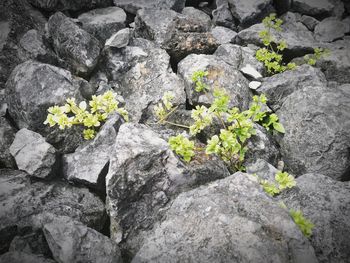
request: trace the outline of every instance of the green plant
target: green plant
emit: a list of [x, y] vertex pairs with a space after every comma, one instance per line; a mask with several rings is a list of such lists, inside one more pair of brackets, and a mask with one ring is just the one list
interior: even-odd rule
[[298, 210], [297, 211], [292, 209], [290, 209], [289, 213], [293, 220], [298, 226], [303, 234], [307, 237], [309, 238], [312, 234], [312, 229], [314, 228], [314, 224], [311, 221], [304, 217], [302, 211]]
[[304, 56], [304, 61], [305, 59], [306, 63], [312, 66], [314, 66], [316, 64], [317, 60], [321, 59], [321, 58], [329, 55], [330, 51], [328, 49], [318, 48], [314, 48], [314, 54], [308, 54]]
[[[229, 108], [230, 97], [224, 88], [216, 88], [212, 89], [203, 83], [203, 78], [208, 75], [208, 72], [200, 71], [194, 73], [192, 77], [197, 92], [211, 92], [214, 99], [209, 108], [203, 105], [197, 105], [192, 111], [191, 116], [194, 122], [190, 127], [184, 125], [168, 122], [167, 118], [173, 113], [175, 109], [170, 101], [174, 98], [167, 93], [163, 97], [161, 102], [154, 108], [155, 114], [158, 118], [160, 124], [170, 124], [179, 126], [184, 128], [188, 128], [191, 136], [195, 136], [208, 126], [212, 125], [214, 119], [218, 120], [221, 124], [222, 128], [219, 134], [212, 136], [207, 142], [205, 149], [206, 154], [216, 154], [226, 163], [231, 170], [243, 170], [242, 164], [247, 150], [247, 140], [256, 133], [253, 125], [255, 121], [268, 129], [274, 129], [284, 134], [284, 128], [278, 121], [277, 115], [268, 113], [262, 109], [266, 102], [266, 97], [263, 95], [253, 97], [253, 101], [249, 109], [241, 112], [237, 107]], [[194, 154], [194, 141], [190, 146], [190, 141], [186, 138], [178, 136], [169, 138], [169, 143], [173, 149], [177, 149], [176, 153], [181, 156], [186, 161], [190, 161]], [[191, 148], [190, 154], [187, 152]]]
[[281, 19], [276, 18], [276, 14], [273, 13], [263, 19], [263, 24], [266, 29], [259, 32], [259, 37], [262, 41], [262, 42], [265, 47], [258, 49], [256, 53], [256, 57], [259, 61], [264, 63], [268, 73], [272, 75], [283, 72], [287, 70], [294, 69], [297, 65], [294, 63], [289, 63], [285, 65], [283, 62], [283, 57], [281, 53], [287, 48], [287, 44], [285, 40], [276, 41], [272, 35], [271, 31], [273, 30], [278, 31], [282, 31], [281, 26], [283, 22]]
[[275, 182], [270, 182], [267, 180], [260, 180], [260, 184], [262, 185], [265, 192], [272, 196], [274, 196], [278, 194], [283, 190], [288, 188], [292, 188], [297, 185], [296, 184], [294, 177], [286, 172], [278, 171], [275, 175]]
[[67, 103], [63, 106], [53, 106], [48, 108], [48, 114], [44, 124], [52, 127], [56, 125], [62, 130], [66, 128], [70, 128], [74, 125], [82, 125], [87, 128], [83, 130], [83, 135], [86, 140], [93, 139], [96, 134], [96, 130], [108, 117], [112, 112], [118, 112], [128, 122], [128, 114], [126, 110], [118, 107], [118, 102], [115, 98], [115, 94], [111, 91], [108, 91], [103, 94], [98, 96], [94, 95], [88, 104], [84, 101], [77, 104], [74, 98], [70, 98], [66, 100]]

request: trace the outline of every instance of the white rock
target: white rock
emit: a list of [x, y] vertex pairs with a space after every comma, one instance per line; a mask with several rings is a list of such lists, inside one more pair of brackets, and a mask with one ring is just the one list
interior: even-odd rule
[[253, 90], [254, 90], [258, 89], [261, 85], [262, 83], [258, 81], [251, 81], [249, 84], [249, 88]]
[[240, 70], [243, 74], [247, 75], [255, 79], [256, 80], [258, 80], [262, 78], [263, 77], [254, 67], [249, 64], [246, 65], [242, 68]]

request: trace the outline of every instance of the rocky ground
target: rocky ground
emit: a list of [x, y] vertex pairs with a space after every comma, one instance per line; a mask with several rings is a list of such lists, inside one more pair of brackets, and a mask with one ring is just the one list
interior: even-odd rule
[[[57, 262], [61, 263], [84, 262], [330, 262], [338, 263], [350, 261], [350, 0], [215, 0], [211, 1], [187, 0], [1, 0], [0, 8], [0, 262]], [[193, 92], [192, 74], [197, 70], [209, 71], [208, 83], [224, 87], [232, 98], [232, 105], [246, 110], [255, 94], [266, 94], [269, 110], [278, 114], [286, 134], [271, 133], [256, 124], [257, 134], [251, 138], [245, 164], [246, 172], [232, 173], [218, 157], [201, 155], [186, 163], [170, 149], [166, 139], [184, 130], [167, 125], [155, 125], [154, 107], [166, 91], [172, 91], [178, 110], [173, 119], [187, 123], [194, 105], [206, 105], [208, 98]], [[94, 140], [84, 141], [81, 127], [61, 130], [44, 125], [48, 107], [63, 104], [67, 98], [73, 97], [80, 101], [112, 89], [129, 113], [130, 122], [126, 122], [120, 115], [114, 114], [103, 124]], [[301, 64], [295, 68], [269, 77], [263, 64], [255, 58], [255, 52], [262, 44], [258, 34], [263, 28], [262, 19], [274, 11], [284, 22], [278, 36], [286, 40], [285, 60], [298, 62], [317, 47], [329, 49], [329, 54], [317, 60], [316, 65]], [[253, 174], [265, 179], [273, 178], [278, 168], [296, 176], [296, 186], [275, 197], [268, 196]], [[310, 237], [305, 237], [281, 203], [290, 208], [301, 211], [315, 225]], [[212, 130], [198, 136], [198, 143], [205, 142]]]

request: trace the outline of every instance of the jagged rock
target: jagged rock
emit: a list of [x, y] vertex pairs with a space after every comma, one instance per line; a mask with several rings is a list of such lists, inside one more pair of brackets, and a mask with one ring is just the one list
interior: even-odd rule
[[350, 24], [344, 23], [341, 21], [333, 17], [331, 17], [323, 20], [315, 26], [315, 27], [314, 31], [315, 39], [322, 42], [331, 42], [337, 39], [339, 39], [343, 37], [350, 29]]
[[232, 14], [235, 19], [238, 20], [239, 25], [240, 29], [248, 27], [261, 21], [264, 17], [275, 11], [272, 5], [272, 0], [247, 0], [243, 1], [237, 0], [228, 0], [229, 7]]
[[258, 176], [259, 179], [267, 180], [271, 182], [274, 182], [275, 180], [275, 176], [278, 171], [278, 169], [273, 166], [265, 160], [261, 159], [256, 159], [255, 161], [246, 166], [246, 172], [249, 174]]
[[194, 22], [199, 24], [201, 28], [201, 30], [206, 31], [210, 31], [212, 27], [212, 22], [210, 16], [208, 15], [204, 12], [198, 9], [191, 7], [186, 7], [180, 12], [188, 18], [186, 19], [191, 18], [190, 21], [194, 20]]
[[235, 106], [243, 109], [247, 108], [251, 97], [250, 91], [248, 86], [248, 82], [240, 72], [216, 56], [212, 55], [201, 55], [191, 54], [181, 61], [178, 65], [178, 73], [185, 81], [186, 94], [190, 104], [194, 105], [199, 104], [210, 104], [213, 98], [211, 95], [196, 92], [194, 89], [194, 83], [192, 80], [193, 73], [199, 70], [208, 71], [208, 74], [205, 78], [204, 83], [208, 85], [214, 87], [214, 85], [226, 89], [231, 97], [231, 107]]
[[154, 1], [140, 0], [113, 0], [115, 6], [121, 7], [122, 8], [129, 13], [134, 14], [136, 14], [139, 9], [161, 8], [162, 9], [172, 9], [178, 12], [181, 12], [185, 6], [185, 0], [158, 0]]
[[100, 49], [101, 47], [99, 41], [94, 37], [81, 28], [70, 18], [66, 17], [63, 13], [58, 12], [51, 16], [48, 22], [48, 31], [53, 41], [53, 45], [56, 53], [67, 63], [69, 68], [75, 73], [83, 75], [89, 74], [97, 64], [100, 53]]
[[129, 28], [125, 28], [120, 30], [116, 33], [113, 35], [106, 41], [105, 46], [110, 47], [121, 48], [126, 47], [129, 43], [131, 33]]
[[82, 24], [83, 29], [84, 29], [98, 39], [103, 42], [121, 29], [125, 28], [126, 18], [126, 14], [122, 8], [116, 7], [108, 7], [106, 8], [96, 9], [80, 15], [78, 19]]
[[[27, 174], [17, 170], [0, 170], [0, 223], [0, 251], [5, 252], [8, 248], [12, 239], [24, 228], [30, 227], [34, 229], [41, 228], [44, 223], [49, 222], [58, 215], [68, 216], [85, 224], [90, 227], [100, 230], [103, 228], [105, 211], [103, 202], [95, 195], [91, 193], [85, 188], [77, 188], [58, 181], [54, 182], [42, 182], [44, 181], [31, 182]], [[52, 216], [45, 215], [48, 211]]]
[[9, 149], [12, 156], [15, 158], [18, 168], [26, 172], [30, 175], [38, 178], [47, 179], [55, 175], [57, 171], [56, 162], [57, 157], [56, 150], [53, 146], [46, 142], [44, 138], [39, 134], [24, 128], [17, 132], [14, 140]]
[[314, 31], [314, 30], [316, 26], [319, 22], [318, 20], [310, 16], [304, 15], [301, 17], [301, 21], [310, 31]]
[[10, 147], [15, 137], [15, 132], [14, 130], [5, 118], [1, 117], [0, 118], [0, 168], [14, 168], [16, 167], [16, 163], [14, 159], [9, 150]]
[[237, 34], [236, 32], [228, 28], [220, 26], [215, 26], [211, 31], [211, 33], [220, 45], [228, 43], [233, 43], [235, 38]]
[[17, 66], [11, 74], [7, 82], [7, 95], [8, 109], [11, 116], [14, 120], [19, 128], [26, 128], [39, 133], [47, 138], [48, 142], [53, 145], [62, 152], [66, 152], [73, 151], [82, 141], [81, 131], [78, 129], [69, 129], [62, 131], [55, 127], [50, 128], [43, 124], [47, 116], [47, 110], [50, 106], [57, 105], [64, 105], [66, 98], [74, 97], [79, 101], [83, 100], [81, 94], [91, 94], [89, 83], [82, 79], [74, 76], [69, 71], [53, 66], [33, 61], [28, 61]]
[[2, 255], [0, 255], [0, 263], [47, 263], [55, 263], [55, 261], [49, 258], [45, 258], [44, 256], [40, 255], [26, 253], [22, 252], [18, 252], [14, 251], [15, 252], [8, 252]]
[[294, 223], [285, 210], [264, 193], [259, 184], [245, 174], [237, 173], [224, 179], [216, 181], [208, 185], [180, 194], [170, 205], [164, 216], [147, 238], [141, 248], [133, 259], [132, 263], [141, 262], [270, 262], [272, 254], [275, 262], [317, 262], [313, 248]]
[[349, 163], [350, 121], [350, 114], [348, 107], [350, 100], [350, 85], [346, 84], [335, 88], [326, 88], [323, 86], [306, 86], [294, 92], [288, 96], [281, 107], [277, 112], [281, 123], [284, 125], [286, 132], [283, 137], [279, 138], [279, 142], [281, 146], [281, 153], [289, 171], [296, 175], [300, 175], [306, 173], [321, 173], [338, 180], [349, 180]]
[[301, 14], [313, 16], [321, 16], [330, 15], [335, 7], [331, 0], [293, 0], [292, 7], [293, 11]]
[[111, 220], [111, 237], [118, 242], [122, 240], [125, 241], [125, 245], [131, 254], [135, 254], [142, 244], [149, 231], [157, 220], [160, 210], [175, 196], [179, 193], [190, 189], [197, 186], [230, 175], [227, 169], [220, 160], [209, 158], [204, 155], [199, 154], [190, 164], [184, 165], [174, 154], [170, 149], [167, 142], [159, 137], [158, 134], [149, 129], [143, 125], [133, 124], [129, 123], [121, 126], [115, 143], [115, 147], [108, 174], [106, 178], [107, 198], [107, 207]]
[[311, 242], [315, 250], [316, 255], [320, 263], [333, 262], [347, 262], [350, 257], [350, 224], [349, 220], [350, 214], [350, 182], [338, 182], [320, 174], [305, 174], [296, 179], [298, 185], [289, 191], [282, 194], [281, 198], [288, 208], [298, 209], [302, 210], [304, 216], [310, 220], [315, 226], [312, 231]]
[[90, 262], [98, 262], [115, 263], [122, 262], [120, 251], [116, 243], [95, 230], [88, 227], [79, 222], [75, 221], [68, 217], [62, 216], [56, 218], [51, 222], [44, 225], [43, 230], [47, 241], [52, 252], [53, 256], [56, 261], [61, 263]]
[[216, 25], [225, 27], [229, 28], [233, 30], [236, 30], [235, 22], [229, 7], [228, 0], [217, 0], [215, 1], [216, 5], [216, 9], [212, 11], [213, 21]]
[[67, 0], [29, 0], [29, 1], [33, 6], [49, 11], [55, 11], [59, 10], [64, 11], [62, 10], [76, 11], [90, 9], [101, 7], [108, 6], [112, 4], [112, 0], [77, 0], [73, 1]]
[[214, 54], [215, 55], [219, 57], [227, 63], [236, 68], [237, 69], [241, 69], [246, 66], [249, 65], [253, 66], [255, 70], [257, 70], [260, 74], [264, 75], [265, 73], [265, 66], [255, 58], [255, 54], [256, 52], [253, 47], [252, 49], [250, 46], [244, 47], [238, 45], [230, 44], [224, 44], [220, 46], [217, 49]]
[[78, 147], [74, 153], [64, 155], [62, 159], [63, 170], [63, 174], [66, 179], [87, 185], [88, 186], [102, 190], [105, 188], [105, 177], [108, 171], [108, 168], [110, 157], [119, 128], [123, 121], [117, 113], [109, 118], [105, 124], [101, 128], [94, 139], [79, 147]]
[[249, 83], [249, 88], [253, 90], [254, 90], [258, 89], [261, 85], [262, 83], [258, 81], [252, 81], [250, 82]]
[[296, 91], [305, 87], [306, 86], [326, 86], [327, 81], [324, 75], [320, 70], [306, 64], [305, 65], [299, 66], [293, 70], [289, 70], [279, 74], [264, 78], [261, 86], [256, 90], [260, 94], [265, 94], [268, 100], [268, 105], [274, 110], [278, 110], [289, 95]]

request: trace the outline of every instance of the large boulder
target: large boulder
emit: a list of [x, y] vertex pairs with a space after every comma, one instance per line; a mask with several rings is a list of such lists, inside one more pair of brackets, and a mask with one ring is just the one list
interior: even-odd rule
[[132, 263], [141, 262], [272, 262], [317, 262], [313, 248], [294, 223], [286, 211], [264, 193], [260, 185], [245, 174], [237, 173], [226, 178], [181, 194], [170, 204], [164, 216], [149, 235], [141, 248], [133, 259]]
[[120, 251], [116, 243], [95, 230], [88, 227], [79, 222], [75, 221], [68, 217], [62, 216], [56, 218], [52, 221], [44, 225], [43, 229], [45, 236], [54, 258], [57, 262], [64, 263], [95, 262], [118, 263], [122, 262]]
[[57, 173], [56, 158], [57, 160], [56, 150], [53, 146], [46, 142], [44, 138], [39, 134], [24, 128], [17, 132], [14, 140], [10, 147], [10, 152], [15, 159], [17, 165], [19, 169], [24, 171], [28, 173], [29, 175], [43, 179], [47, 179], [51, 177]]
[[16, 167], [16, 163], [12, 155], [11, 154], [9, 149], [15, 137], [15, 130], [14, 130], [6, 119], [2, 117], [0, 117], [0, 168], [14, 168]]
[[333, 17], [331, 17], [323, 20], [315, 26], [314, 33], [316, 41], [317, 40], [321, 42], [331, 42], [338, 39], [343, 38], [346, 33], [350, 32], [350, 25], [348, 22], [344, 22]]
[[100, 53], [101, 46], [98, 40], [77, 25], [72, 19], [67, 17], [62, 12], [58, 12], [51, 16], [48, 22], [48, 31], [53, 41], [53, 47], [58, 56], [66, 62], [69, 69], [75, 74], [88, 75], [93, 70], [97, 63]]
[[124, 245], [131, 255], [135, 254], [158, 218], [162, 208], [177, 194], [213, 180], [223, 178], [229, 175], [227, 168], [218, 159], [199, 154], [187, 165], [180, 161], [170, 149], [167, 142], [160, 138], [158, 134], [143, 125], [129, 123], [122, 125], [117, 136], [108, 174], [106, 178], [107, 198], [107, 208], [111, 221], [111, 237], [118, 242], [124, 241]]
[[338, 182], [320, 174], [305, 174], [296, 179], [297, 186], [291, 190], [282, 194], [281, 198], [288, 208], [298, 209], [302, 210], [305, 217], [309, 219], [315, 226], [312, 231], [311, 242], [315, 250], [316, 255], [320, 263], [333, 262], [348, 262], [350, 255], [350, 224], [349, 220], [350, 214], [350, 182]]
[[284, 125], [286, 132], [280, 139], [281, 152], [286, 165], [291, 172], [297, 175], [311, 172], [316, 173], [321, 173], [338, 180], [342, 179], [349, 180], [349, 165], [350, 119], [349, 105], [350, 101], [350, 85], [347, 84], [333, 88], [326, 88], [323, 86], [307, 86], [294, 92], [288, 96], [281, 107], [277, 112], [281, 123]]
[[292, 5], [292, 10], [301, 14], [313, 16], [327, 16], [331, 15], [333, 10], [335, 7], [334, 1], [330, 0], [293, 0]]
[[185, 6], [185, 0], [158, 0], [154, 1], [140, 0], [113, 0], [115, 6], [121, 7], [122, 8], [129, 13], [134, 14], [136, 14], [139, 9], [161, 8], [162, 9], [170, 9], [174, 10], [180, 13]]

